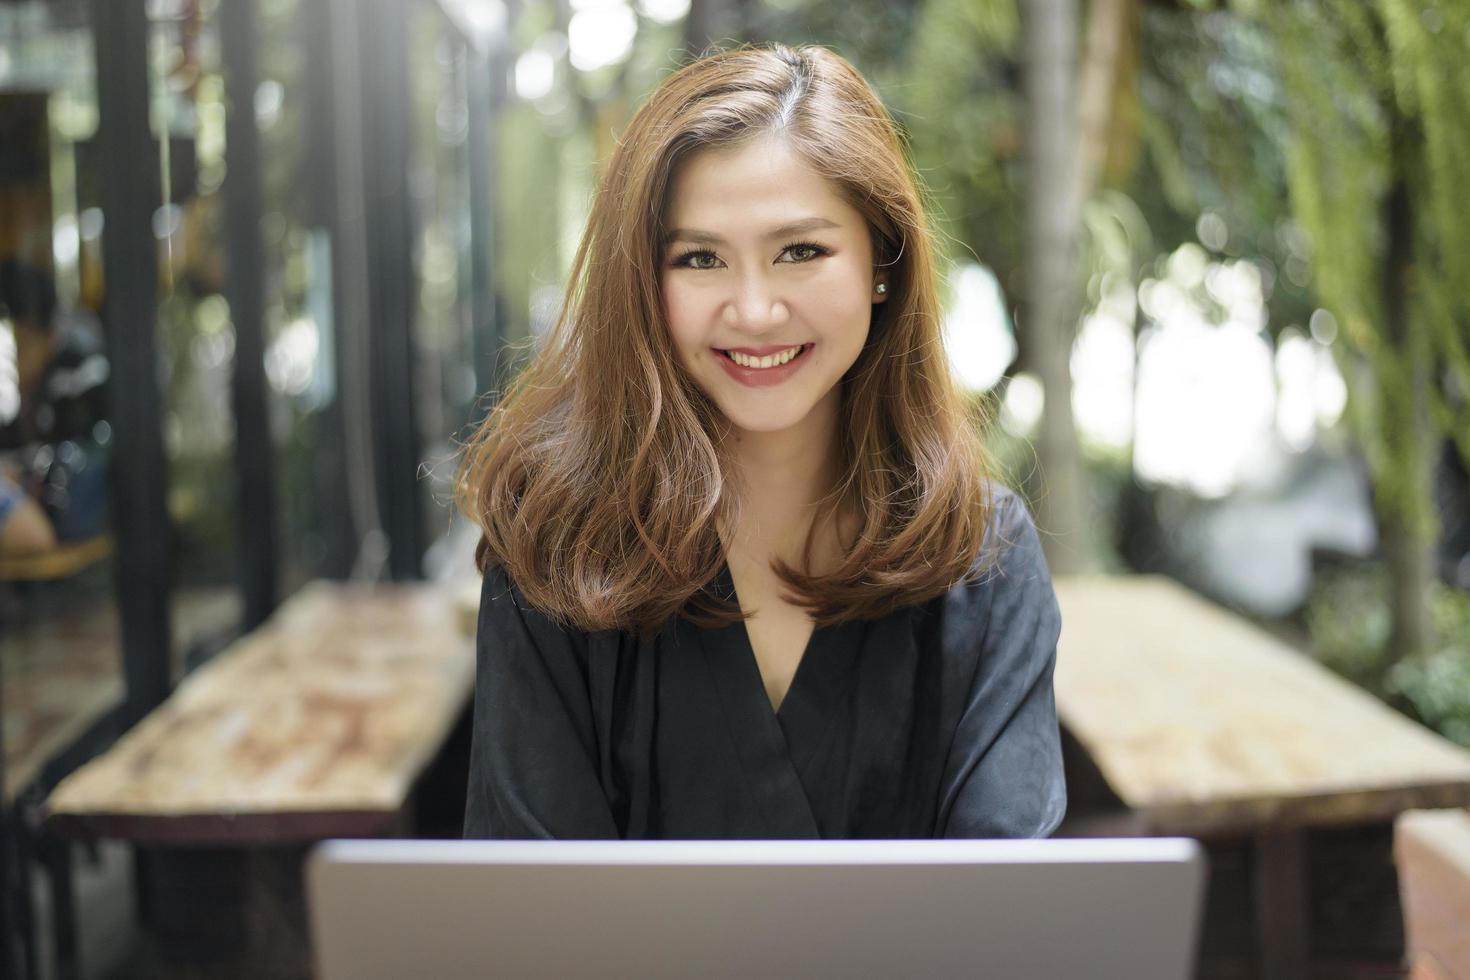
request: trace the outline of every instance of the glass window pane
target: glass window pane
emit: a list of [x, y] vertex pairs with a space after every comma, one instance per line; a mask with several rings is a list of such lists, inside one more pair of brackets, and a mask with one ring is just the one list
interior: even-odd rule
[[231, 400], [235, 331], [225, 291], [226, 260], [224, 227], [225, 101], [216, 7], [183, 0], [154, 0], [148, 4], [151, 122], [159, 152], [161, 203], [152, 220], [159, 251], [158, 347], [164, 366], [163, 433], [168, 461], [168, 509], [174, 530], [172, 607], [176, 654], [191, 663], [226, 641], [240, 624], [240, 598], [237, 582], [238, 520], [234, 471], [234, 417]]

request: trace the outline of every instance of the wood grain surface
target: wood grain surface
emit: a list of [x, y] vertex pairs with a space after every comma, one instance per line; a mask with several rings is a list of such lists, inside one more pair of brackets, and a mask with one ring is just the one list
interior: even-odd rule
[[1153, 833], [1218, 833], [1384, 819], [1408, 808], [1470, 805], [1470, 753], [1403, 716], [1253, 624], [1161, 577], [1059, 578], [1056, 584], [1063, 620], [1055, 683], [1060, 719], [1091, 756], [1107, 783]]
[[218, 836], [227, 827], [237, 836], [312, 834], [325, 818], [336, 825], [371, 826], [374, 813], [388, 819], [402, 807], [413, 783], [469, 699], [474, 677], [473, 638], [465, 630], [456, 587], [419, 584], [370, 587], [316, 582], [296, 593], [269, 621], [188, 676], [173, 694], [106, 753], [61, 782], [47, 802], [48, 824], [128, 837], [177, 836]]

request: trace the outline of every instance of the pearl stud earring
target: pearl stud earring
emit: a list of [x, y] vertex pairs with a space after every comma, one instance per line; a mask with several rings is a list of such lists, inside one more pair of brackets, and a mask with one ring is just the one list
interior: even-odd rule
[[886, 294], [887, 290], [887, 284], [881, 282], [875, 285], [875, 290], [877, 294], [882, 295]]

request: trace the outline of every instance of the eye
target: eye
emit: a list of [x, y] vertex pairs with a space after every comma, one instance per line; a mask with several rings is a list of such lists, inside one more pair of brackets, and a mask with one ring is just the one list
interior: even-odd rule
[[822, 256], [831, 254], [829, 249], [814, 243], [806, 242], [798, 242], [786, 246], [783, 251], [784, 256], [790, 256], [789, 261], [796, 263], [805, 263]]
[[719, 267], [719, 257], [709, 250], [691, 250], [678, 256], [671, 264], [676, 267], [685, 267], [698, 270], [711, 270]]

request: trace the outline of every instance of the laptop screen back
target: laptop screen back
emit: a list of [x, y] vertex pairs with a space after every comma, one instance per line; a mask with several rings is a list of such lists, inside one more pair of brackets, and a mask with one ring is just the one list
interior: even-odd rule
[[997, 977], [1184, 978], [1191, 975], [1205, 876], [1200, 845], [1188, 839], [1061, 839], [1033, 841], [506, 842], [500, 841], [329, 841], [314, 851], [307, 871], [314, 947], [322, 980], [407, 977]]

